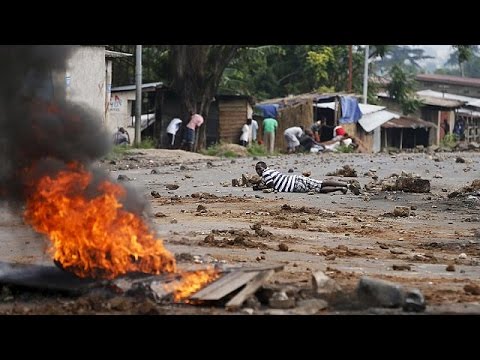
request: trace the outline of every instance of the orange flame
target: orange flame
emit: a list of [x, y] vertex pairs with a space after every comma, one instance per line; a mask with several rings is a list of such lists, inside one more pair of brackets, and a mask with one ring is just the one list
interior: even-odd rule
[[179, 281], [164, 285], [165, 290], [168, 292], [173, 292], [174, 300], [177, 302], [181, 301], [187, 298], [199, 290], [207, 284], [208, 284], [219, 278], [220, 274], [216, 269], [212, 268], [206, 268], [208, 269], [181, 274], [183, 278]]
[[54, 177], [44, 176], [35, 185], [35, 190], [27, 201], [24, 219], [37, 231], [47, 235], [52, 245], [49, 251], [57, 263], [66, 270], [70, 271], [81, 277], [113, 279], [118, 276], [131, 272], [139, 272], [157, 274], [176, 271], [175, 257], [164, 248], [162, 241], [157, 238], [139, 216], [123, 209], [119, 199], [125, 195], [125, 191], [121, 186], [108, 181], [101, 182], [97, 187], [98, 195], [86, 197], [86, 190], [90, 191], [92, 175], [77, 164], [70, 164], [67, 169], [61, 171]]

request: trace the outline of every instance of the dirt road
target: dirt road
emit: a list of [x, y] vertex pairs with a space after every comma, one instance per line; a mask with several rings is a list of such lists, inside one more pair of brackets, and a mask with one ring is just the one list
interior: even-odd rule
[[[480, 296], [468, 289], [480, 285], [480, 233], [480, 202], [478, 196], [447, 198], [449, 193], [480, 178], [479, 169], [480, 153], [414, 153], [365, 155], [361, 154], [324, 154], [292, 155], [268, 158], [218, 159], [178, 151], [142, 150], [113, 161], [104, 161], [98, 165], [109, 169], [113, 178], [124, 175], [130, 179], [123, 183], [135, 189], [151, 203], [151, 219], [168, 249], [176, 254], [180, 265], [187, 267], [196, 263], [220, 263], [230, 265], [285, 265], [284, 271], [275, 274], [271, 281], [272, 286], [308, 287], [312, 273], [321, 269], [344, 289], [354, 289], [360, 277], [365, 275], [420, 289], [427, 301], [427, 313], [480, 313]], [[357, 196], [351, 194], [326, 194], [264, 193], [245, 187], [232, 187], [231, 180], [245, 173], [254, 174], [254, 165], [259, 159], [285, 173], [291, 168], [296, 175], [308, 170], [313, 178], [343, 178], [325, 175], [347, 164], [356, 169], [361, 187], [372, 182], [372, 177], [382, 179], [403, 171], [417, 174], [431, 182], [431, 193], [418, 194], [372, 190]], [[23, 225], [21, 220], [4, 209], [0, 225], [0, 261], [30, 263], [51, 263], [49, 256], [44, 254], [42, 238]], [[0, 303], [0, 313], [72, 313], [111, 312], [104, 308], [66, 306], [69, 300], [55, 299], [55, 305], [39, 296], [27, 299], [19, 295]], [[190, 306], [157, 307], [155, 313], [224, 313], [223, 309], [197, 308]], [[406, 206], [412, 210], [409, 217], [390, 216], [395, 206]], [[352, 313], [339, 307], [330, 307], [321, 313]], [[373, 313], [389, 313], [397, 311], [375, 309]], [[266, 231], [258, 233], [251, 228], [255, 225]], [[179, 186], [177, 190], [168, 190], [167, 184]], [[464, 163], [455, 162], [458, 155], [464, 159]], [[154, 190], [161, 196], [156, 198], [150, 194]], [[267, 313], [266, 309], [258, 309], [256, 313]]]

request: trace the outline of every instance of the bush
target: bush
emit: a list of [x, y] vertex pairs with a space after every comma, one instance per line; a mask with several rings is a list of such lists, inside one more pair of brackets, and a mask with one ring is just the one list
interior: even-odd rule
[[253, 143], [247, 147], [248, 154], [252, 156], [266, 156], [267, 154], [267, 152], [264, 146], [256, 143]]
[[456, 144], [458, 140], [456, 135], [452, 133], [449, 133], [445, 135], [445, 136], [441, 141], [441, 145], [451, 148], [455, 147]]
[[137, 147], [137, 148], [144, 149], [148, 149], [155, 148], [156, 146], [155, 140], [152, 138], [146, 138], [141, 141], [141, 142]]
[[352, 146], [348, 145], [341, 144], [341, 145], [337, 147], [336, 151], [342, 153], [352, 153], [354, 152], [354, 148]]

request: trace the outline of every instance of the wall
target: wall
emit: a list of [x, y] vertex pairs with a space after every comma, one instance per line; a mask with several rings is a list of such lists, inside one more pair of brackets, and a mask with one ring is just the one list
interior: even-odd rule
[[[302, 126], [306, 129], [309, 129], [313, 124], [313, 101], [310, 99], [302, 103], [282, 109], [279, 112], [278, 118], [277, 120], [279, 125], [277, 130], [275, 142], [275, 150], [282, 150], [286, 151], [286, 144], [284, 136], [284, 131], [288, 128], [296, 126]], [[258, 136], [263, 136], [263, 132], [261, 132]], [[259, 123], [259, 129], [263, 125]]]
[[110, 133], [114, 133], [120, 126], [126, 128], [132, 126], [132, 119], [131, 115], [132, 109], [132, 101], [135, 100], [136, 95], [135, 90], [129, 90], [131, 91], [112, 92], [109, 107], [109, 115], [107, 125]]
[[220, 99], [218, 102], [219, 116], [218, 130], [219, 136], [219, 140], [226, 143], [230, 143], [239, 144], [242, 126], [246, 123], [248, 112], [248, 104], [247, 99], [240, 99], [224, 100]]
[[67, 70], [65, 75], [66, 93], [67, 99], [78, 104], [82, 105], [91, 110], [100, 123], [105, 124], [105, 109], [106, 87], [106, 71], [105, 46], [79, 46], [67, 63]]

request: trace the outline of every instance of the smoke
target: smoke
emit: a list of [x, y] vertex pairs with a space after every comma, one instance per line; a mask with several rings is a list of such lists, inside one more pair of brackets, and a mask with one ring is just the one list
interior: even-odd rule
[[102, 121], [91, 110], [66, 101], [65, 78], [68, 58], [79, 48], [74, 46], [14, 45], [0, 47], [0, 163], [0, 198], [12, 204], [22, 204], [28, 194], [28, 185], [34, 177], [56, 172], [59, 168], [72, 161], [77, 161], [90, 170], [94, 161], [107, 154], [110, 149], [110, 137], [102, 125]]

